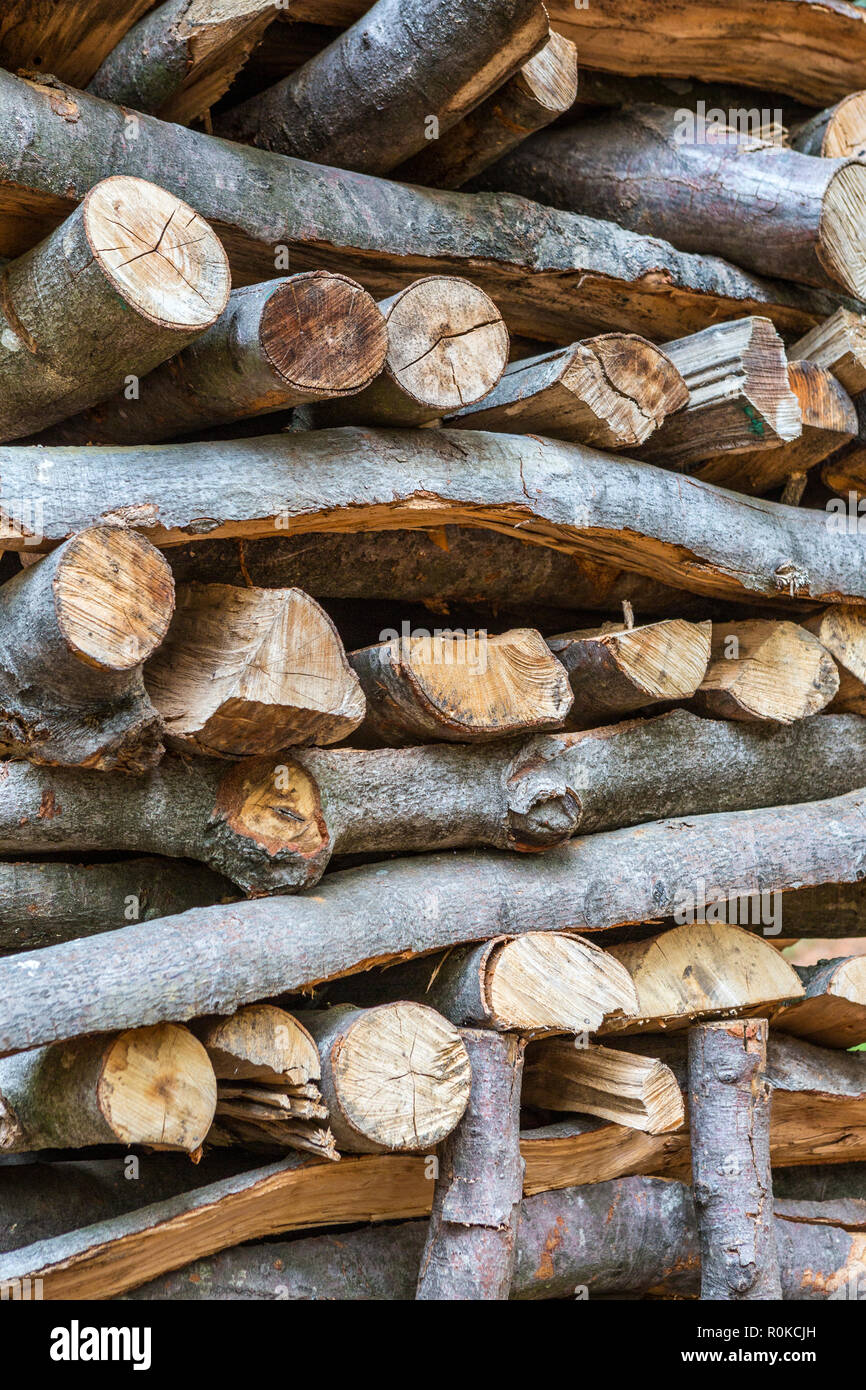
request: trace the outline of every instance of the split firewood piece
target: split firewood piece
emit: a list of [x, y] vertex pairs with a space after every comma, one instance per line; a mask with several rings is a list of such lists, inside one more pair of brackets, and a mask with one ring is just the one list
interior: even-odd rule
[[608, 1020], [599, 1030], [601, 1034], [658, 1032], [686, 1027], [697, 1020], [721, 1016], [734, 1017], [769, 1010], [773, 1005], [803, 996], [805, 990], [793, 968], [769, 942], [738, 927], [712, 920], [688, 922], [644, 941], [609, 946], [607, 951], [622, 963], [632, 976], [638, 995], [637, 1017]]
[[560, 933], [539, 931], [516, 937], [500, 936], [477, 946], [457, 947], [448, 953], [347, 977], [321, 990], [329, 1003], [350, 1000], [363, 1004], [385, 1000], [408, 999], [429, 1005], [458, 1027], [491, 1028], [501, 1032], [595, 1032], [608, 1015], [631, 1015], [637, 1010], [637, 996], [629, 972], [609, 955], [584, 939]]
[[35, 564], [30, 565], [0, 587], [0, 751], [40, 763], [139, 773], [155, 765], [162, 756], [162, 720], [147, 695], [142, 677], [142, 664], [162, 642], [174, 608], [174, 586], [170, 568], [162, 555], [141, 535], [118, 526], [97, 526], [81, 532]]
[[221, 757], [237, 757], [274, 752], [291, 745], [339, 743], [356, 729], [364, 719], [365, 701], [359, 680], [349, 664], [335, 626], [323, 609], [303, 591], [191, 584], [178, 589], [176, 613], [164, 643], [145, 668], [145, 685], [165, 723], [167, 744], [174, 749]]
[[713, 623], [711, 658], [694, 700], [697, 709], [713, 716], [747, 721], [766, 720], [789, 724], [796, 720], [811, 717], [827, 707], [839, 690], [839, 674], [833, 658], [819, 640], [794, 623], [763, 620], [748, 620], [741, 623]]
[[[480, 0], [471, 10], [450, 0], [379, 0], [372, 10], [309, 62], [271, 88], [219, 117], [214, 128], [224, 137], [321, 164], [373, 174], [385, 174], [461, 120], [543, 46], [549, 36], [548, 16], [540, 0]], [[349, 86], [354, 95], [349, 103], [343, 98]]]
[[93, 95], [141, 111], [157, 113], [164, 119], [184, 124], [204, 115], [222, 96], [274, 17], [274, 0], [165, 0], [127, 31], [96, 72], [86, 89]]
[[424, 1152], [447, 1138], [461, 1119], [470, 1097], [471, 1069], [469, 1056], [458, 1031], [432, 1009], [412, 1002], [402, 1001], [361, 1010], [350, 1005], [303, 1014], [303, 1022], [318, 1046], [321, 1060], [321, 1091], [329, 1113], [330, 1126], [339, 1150], [359, 1153]]
[[398, 169], [395, 174], [401, 181], [431, 185], [440, 188], [458, 188], [496, 161], [535, 131], [547, 126], [571, 108], [577, 96], [578, 80], [577, 48], [569, 39], [551, 31], [545, 45], [507, 81], [468, 115]]
[[[620, 111], [590, 117], [571, 127], [537, 132], [476, 181], [481, 186], [531, 197], [545, 204], [619, 223], [640, 233], [667, 238], [684, 251], [719, 255], [752, 271], [810, 285], [839, 287], [857, 299], [866, 295], [866, 232], [863, 228], [863, 210], [866, 205], [866, 170], [857, 159], [815, 159], [748, 132], [717, 125], [702, 112], [685, 127], [677, 109], [640, 103]], [[744, 208], [761, 206], [764, 235], [756, 238]], [[770, 205], [763, 202], [768, 181], [779, 191]], [[630, 193], [639, 186], [640, 198]]]
[[792, 147], [804, 154], [827, 158], [863, 157], [866, 153], [866, 91], [860, 90], [851, 92], [833, 106], [818, 112], [790, 132], [789, 141]]
[[856, 608], [848, 605], [835, 605], [812, 617], [803, 619], [801, 625], [811, 633], [831, 655], [839, 669], [839, 688], [831, 707], [833, 711], [845, 711], [860, 715], [866, 714], [866, 615]]
[[689, 390], [676, 367], [661, 349], [634, 334], [604, 334], [569, 347], [511, 363], [493, 391], [474, 406], [468, 404], [447, 422], [457, 428], [502, 431], [508, 433], [533, 432], [608, 449], [628, 449], [643, 443], [669, 416], [689, 403]]
[[798, 438], [774, 448], [729, 452], [706, 460], [694, 469], [694, 475], [705, 481], [752, 495], [762, 495], [784, 486], [798, 476], [805, 484], [807, 471], [857, 438], [859, 428], [857, 408], [842, 385], [829, 370], [806, 360], [789, 362], [787, 371], [789, 384], [800, 405], [802, 430]]
[[[837, 516], [836, 524], [838, 531], [847, 536], [856, 536], [864, 525], [863, 518], [864, 509], [859, 505], [866, 496], [866, 447], [857, 447], [843, 454], [839, 459], [828, 462], [822, 470], [822, 481], [827, 488], [842, 495], [843, 502], [834, 500]], [[829, 525], [831, 508], [828, 502], [827, 510]]]
[[42, 70], [78, 87], [84, 86], [102, 61], [149, 5], [150, 0], [132, 0], [121, 6], [114, 0], [66, 0], [62, 6], [41, 7], [32, 5], [32, 0], [5, 0], [0, 17], [0, 65], [11, 70]]
[[768, 1021], [764, 1019], [698, 1024], [690, 1030], [688, 1053], [689, 1105], [694, 1198], [701, 1253], [701, 1300], [779, 1300], [782, 1296], [773, 1217], [773, 1195], [770, 1165], [770, 1088], [766, 1078]]
[[808, 361], [831, 372], [852, 397], [866, 390], [866, 317], [842, 306], [827, 319], [799, 339], [789, 350], [790, 359], [801, 363]]
[[805, 988], [805, 997], [785, 1006], [771, 1016], [772, 1027], [826, 1047], [851, 1048], [866, 1042], [866, 956], [853, 956], [846, 958], [820, 961], [816, 966], [794, 967]]
[[41, 432], [35, 439], [41, 443], [144, 444], [334, 396], [350, 395], [365, 388], [382, 370], [388, 341], [384, 321], [371, 296], [351, 279], [321, 270], [235, 289], [218, 321], [191, 345], [146, 376], [131, 400], [124, 391], [97, 406]]
[[409, 426], [429, 423], [486, 397], [501, 377], [508, 361], [509, 336], [500, 312], [488, 295], [469, 281], [450, 276], [428, 276], [378, 304], [387, 328], [387, 353], [381, 375], [352, 399], [328, 400], [312, 412], [316, 425], [327, 426], [357, 423]]
[[138, 1144], [193, 1152], [200, 1148], [213, 1119], [216, 1102], [216, 1081], [206, 1051], [187, 1029], [167, 1022], [110, 1036], [82, 1038], [0, 1060], [0, 1151], [17, 1152], [50, 1148], [78, 1148], [103, 1143]]
[[66, 221], [39, 245], [0, 271], [0, 378], [3, 388], [0, 410], [0, 439], [7, 440], [29, 434], [110, 396], [169, 357], [211, 326], [226, 306], [230, 288], [228, 261], [216, 234], [191, 207], [157, 185], [130, 176], [116, 176], [97, 183]]
[[203, 866], [166, 859], [142, 858], [86, 864], [55, 862], [0, 862], [0, 954], [34, 949], [122, 927], [133, 921], [148, 921], [180, 913], [192, 907], [231, 901], [238, 895], [231, 882]]
[[667, 420], [638, 451], [641, 456], [667, 467], [690, 471], [698, 463], [730, 451], [765, 449], [771, 451], [801, 436], [802, 425], [799, 401], [790, 386], [783, 342], [768, 319], [752, 317], [715, 325], [681, 340], [665, 344], [664, 351], [682, 375], [691, 395], [687, 408]]
[[514, 1035], [467, 1029], [460, 1034], [471, 1061], [471, 1095], [464, 1117], [440, 1153], [429, 1226], [419, 1272], [416, 1299], [423, 1301], [507, 1301], [514, 1272], [523, 1183], [523, 1162], [520, 1151], [519, 1120], [524, 1043]]
[[574, 1040], [551, 1038], [531, 1043], [526, 1056], [522, 1096], [524, 1104], [555, 1111], [573, 1111], [597, 1116], [629, 1128], [656, 1134], [680, 1129], [685, 1119], [682, 1091], [671, 1069], [658, 1059], [596, 1045], [577, 1046]]
[[513, 734], [560, 727], [572, 705], [572, 697], [566, 673], [536, 630], [526, 628], [495, 635], [446, 633], [388, 640], [349, 654], [349, 660], [358, 676], [367, 701], [367, 714], [361, 736], [372, 742], [396, 746], [434, 740], [476, 742], [500, 739]]
[[676, 618], [631, 628], [609, 623], [598, 629], [564, 633], [547, 639], [548, 646], [567, 671], [574, 699], [566, 724], [571, 729], [595, 727], [654, 704], [691, 698], [705, 677], [710, 656], [711, 622], [691, 623]]

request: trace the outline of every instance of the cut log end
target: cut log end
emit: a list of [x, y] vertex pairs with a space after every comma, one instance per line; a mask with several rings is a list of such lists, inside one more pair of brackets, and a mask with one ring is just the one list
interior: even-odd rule
[[218, 236], [192, 208], [172, 194], [140, 178], [117, 174], [100, 182], [85, 196], [83, 213], [88, 242], [105, 275], [122, 299], [144, 318], [170, 328], [200, 332], [212, 325], [227, 305], [231, 282], [228, 260]]
[[819, 257], [830, 275], [850, 294], [861, 300], [866, 294], [866, 204], [866, 167], [857, 162], [842, 167], [829, 184], [824, 200], [818, 248]]
[[866, 90], [852, 93], [838, 103], [828, 119], [824, 133], [821, 150], [822, 158], [862, 158], [866, 153]]
[[301, 394], [336, 396], [355, 394], [368, 385], [383, 370], [388, 346], [388, 334], [383, 317], [372, 297], [359, 285], [345, 276], [318, 271], [296, 277], [274, 290], [261, 317], [261, 342], [270, 363], [289, 388]]
[[839, 674], [833, 658], [813, 635], [794, 623], [752, 620], [735, 624], [714, 624], [711, 661], [696, 697], [696, 705], [700, 711], [723, 717], [744, 720], [766, 720], [786, 724], [817, 714], [829, 704], [839, 690]]
[[167, 1023], [120, 1033], [105, 1054], [97, 1089], [98, 1105], [109, 1127], [120, 1141], [193, 1152], [201, 1145], [211, 1124], [216, 1106], [216, 1080], [204, 1046], [185, 1028]]
[[637, 1007], [637, 998], [632, 980], [623, 967], [591, 943], [554, 933], [538, 932], [510, 939], [497, 949], [486, 971], [484, 990], [492, 1021], [512, 1031], [563, 1031], [571, 1033], [595, 1030], [606, 1015], [616, 1013], [633, 1014]]
[[318, 1049], [310, 1035], [294, 1016], [273, 1005], [259, 1004], [243, 1008], [230, 1017], [201, 1020], [195, 1030], [209, 1056], [218, 1080], [245, 1080], [274, 1083], [283, 1082], [299, 1086], [320, 1080], [321, 1070]]
[[122, 671], [134, 669], [160, 645], [168, 629], [174, 608], [174, 580], [166, 558], [140, 533], [113, 526], [99, 526], [80, 533], [67, 546], [54, 578], [54, 598], [58, 624], [71, 651], [88, 665], [107, 670]]
[[507, 364], [510, 339], [502, 317], [492, 300], [480, 288], [458, 277], [431, 276], [417, 281], [396, 297], [387, 315], [389, 348], [387, 363], [390, 374], [411, 399], [444, 415], [480, 400], [495, 386]]
[[524, 1076], [524, 1103], [545, 1109], [591, 1114], [628, 1128], [654, 1134], [679, 1130], [684, 1122], [684, 1103], [681, 1089], [672, 1070], [659, 1059], [601, 1046], [577, 1047], [573, 1040], [547, 1039], [530, 1045], [527, 1055]]
[[550, 38], [543, 48], [522, 66], [517, 80], [525, 85], [530, 94], [541, 107], [558, 115], [570, 109], [577, 97], [578, 83], [578, 65], [576, 45], [570, 40], [551, 30]]
[[562, 378], [564, 385], [582, 399], [598, 418], [598, 427], [585, 435], [585, 442], [604, 448], [629, 448], [642, 444], [668, 417], [688, 405], [689, 391], [679, 371], [658, 347], [635, 334], [602, 334], [579, 346], [573, 362]]
[[755, 316], [749, 345], [743, 355], [744, 391], [755, 414], [751, 421], [756, 446], [763, 442], [772, 447], [774, 443], [794, 440], [801, 434], [802, 424], [799, 403], [789, 383], [784, 348], [776, 328], [769, 319]]
[[230, 770], [220, 783], [215, 814], [225, 821], [231, 831], [265, 850], [273, 858], [284, 855], [305, 861], [311, 874], [321, 857], [326, 857], [330, 847], [330, 841], [322, 811], [317, 785], [307, 771], [294, 761], [284, 758], [277, 764], [272, 757], [242, 760]]

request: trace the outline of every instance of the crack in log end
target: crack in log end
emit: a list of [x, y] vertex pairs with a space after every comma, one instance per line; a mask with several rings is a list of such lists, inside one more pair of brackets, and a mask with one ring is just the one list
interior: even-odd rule
[[246, 759], [230, 769], [220, 782], [214, 815], [225, 822], [237, 835], [258, 845], [273, 859], [288, 854], [316, 863], [330, 852], [330, 839], [322, 810], [318, 787], [307, 771], [289, 758], [277, 762], [272, 758]]

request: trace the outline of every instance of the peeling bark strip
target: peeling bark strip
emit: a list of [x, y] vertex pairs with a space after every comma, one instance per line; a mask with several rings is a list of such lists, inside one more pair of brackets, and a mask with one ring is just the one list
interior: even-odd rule
[[230, 287], [229, 265], [219, 239], [193, 209], [153, 183], [120, 175], [98, 183], [62, 225], [35, 248], [3, 269], [0, 279], [0, 371], [4, 386], [0, 408], [0, 440], [25, 435], [108, 397], [128, 383], [129, 375], [144, 375], [210, 326], [226, 306]]
[[[0, 1052], [13, 1052], [79, 1034], [225, 1012], [379, 963], [502, 935], [556, 929], [586, 932], [673, 914], [679, 901], [703, 880], [714, 897], [723, 898], [830, 881], [851, 882], [863, 874], [864, 796], [859, 791], [830, 801], [654, 824], [588, 838], [551, 852], [540, 866], [535, 857], [455, 854], [383, 862], [331, 875], [313, 894], [197, 909], [174, 917], [0, 961]], [[41, 1002], [37, 1013], [31, 1008], [35, 990]]]
[[565, 349], [512, 363], [494, 389], [475, 405], [468, 404], [447, 422], [458, 428], [522, 433], [533, 432], [601, 448], [629, 449], [642, 443], [671, 415], [689, 402], [689, 390], [678, 370], [662, 350], [633, 334], [606, 334]]
[[797, 624], [762, 620], [750, 620], [740, 623], [716, 623], [712, 625], [712, 646], [709, 664], [693, 702], [697, 709], [712, 716], [745, 721], [767, 720], [785, 724], [813, 716], [827, 707], [839, 691], [839, 673], [833, 658], [817, 637]]
[[213, 1118], [216, 1102], [216, 1082], [206, 1051], [187, 1029], [168, 1023], [111, 1037], [86, 1038], [0, 1060], [0, 1151], [17, 1152], [52, 1148], [78, 1148], [90, 1145], [138, 1143], [193, 1152], [201, 1146]]
[[847, 958], [824, 960], [813, 966], [795, 967], [805, 989], [805, 997], [785, 1006], [770, 1017], [773, 1027], [820, 1045], [848, 1049], [866, 1042], [866, 958], [858, 955]]
[[[215, 125], [220, 135], [306, 160], [381, 175], [424, 148], [431, 136], [446, 132], [495, 90], [548, 41], [547, 13], [539, 0], [477, 0], [470, 8], [455, 0], [379, 0], [370, 13], [302, 67], [271, 88], [219, 117]], [[348, 87], [353, 99], [344, 99]]]
[[0, 953], [26, 951], [122, 927], [133, 921], [147, 921], [185, 911], [190, 907], [229, 901], [238, 895], [229, 882], [202, 866], [162, 859], [139, 858], [118, 862], [86, 864], [47, 862], [0, 863]]
[[[452, 521], [515, 531], [524, 539], [631, 569], [693, 592], [729, 598], [747, 595], [832, 602], [866, 600], [866, 536], [852, 533], [841, 541], [825, 514], [739, 496], [667, 471], [583, 448], [527, 436], [503, 436], [453, 430], [383, 431], [346, 428], [222, 442], [143, 446], [122, 451], [0, 446], [2, 495], [11, 499], [32, 496], [37, 478], [45, 550], [75, 531], [107, 519], [141, 527], [157, 545], [187, 544], [192, 536], [259, 536], [285, 529], [294, 532], [391, 528], [425, 529]], [[1, 548], [22, 548], [21, 533], [0, 538]]]
[[103, 61], [87, 87], [93, 95], [141, 111], [158, 113], [163, 119], [185, 123], [203, 115], [222, 96], [275, 15], [274, 0], [165, 0], [130, 29]]
[[[275, 246], [286, 245], [297, 269], [321, 269], [326, 246], [328, 267], [359, 279], [367, 288], [385, 296], [425, 274], [465, 275], [491, 294], [513, 331], [566, 344], [600, 330], [632, 331], [663, 340], [692, 332], [717, 319], [762, 312], [790, 334], [802, 334], [838, 307], [837, 296], [764, 281], [712, 258], [687, 256], [657, 241], [642, 239], [614, 226], [503, 197], [479, 200], [455, 193], [426, 191], [315, 166], [224, 142], [145, 116], [137, 117], [135, 140], [128, 136], [127, 111], [63, 87], [29, 83], [0, 70], [0, 254], [17, 254], [32, 243], [34, 224], [49, 229], [102, 177], [118, 172], [153, 179], [183, 197], [217, 225], [232, 258], [236, 279], [272, 278]], [[413, 255], [406, 260], [406, 226], [413, 227]], [[74, 119], [57, 114], [68, 106]], [[39, 153], [51, 149], [50, 162]]]
[[696, 1026], [689, 1032], [689, 1100], [695, 1204], [701, 1249], [701, 1300], [769, 1300], [782, 1298], [773, 1219], [773, 1198], [770, 1165], [770, 1091], [765, 1076], [768, 1023], [765, 1018], [743, 1022], [718, 1022]]
[[139, 444], [153, 442], [333, 396], [350, 395], [365, 388], [383, 369], [387, 342], [386, 326], [372, 298], [353, 280], [323, 271], [312, 271], [233, 290], [223, 314], [197, 341], [150, 373], [139, 384], [138, 396], [130, 400], [123, 391], [100, 405], [40, 432], [34, 439], [42, 444]]
[[165, 558], [141, 535], [116, 526], [100, 526], [85, 530], [34, 565], [29, 566], [0, 587], [0, 751], [40, 763], [140, 773], [155, 765], [162, 756], [162, 720], [147, 695], [142, 676], [143, 662], [159, 645], [168, 628], [174, 607], [174, 583]]
[[548, 646], [566, 669], [574, 698], [566, 726], [571, 729], [588, 729], [657, 703], [693, 697], [704, 677], [709, 659], [712, 626], [710, 622], [690, 623], [673, 619], [632, 628], [610, 623], [599, 629], [559, 634], [548, 639]]
[[855, 396], [866, 390], [866, 320], [863, 315], [840, 308], [824, 322], [812, 330], [791, 347], [790, 358], [801, 362], [808, 361], [833, 373], [846, 391]]
[[520, 1153], [519, 1116], [524, 1043], [517, 1036], [467, 1029], [461, 1035], [471, 1061], [471, 1094], [464, 1118], [440, 1152], [428, 1236], [421, 1260], [416, 1296], [421, 1301], [508, 1300], [514, 1270], [523, 1181], [523, 1163]]
[[40, 5], [30, 0], [5, 0], [0, 17], [0, 65], [13, 71], [20, 68], [34, 70], [38, 68], [76, 86], [83, 86], [127, 30], [148, 7], [150, 0], [132, 0], [120, 6], [116, 0], [66, 0], [61, 4]]

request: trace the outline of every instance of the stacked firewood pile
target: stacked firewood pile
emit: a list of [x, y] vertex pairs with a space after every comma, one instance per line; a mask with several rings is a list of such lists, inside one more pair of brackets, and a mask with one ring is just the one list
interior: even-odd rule
[[[840, 0], [678, 0], [551, 0], [267, 0], [75, 0], [49, 7], [9, 0], [0, 19], [0, 1292], [11, 1297], [517, 1299], [611, 1296], [816, 1299], [866, 1297], [866, 957], [851, 950], [866, 928], [866, 97], [866, 12]], [[807, 966], [786, 947], [816, 941]]]

